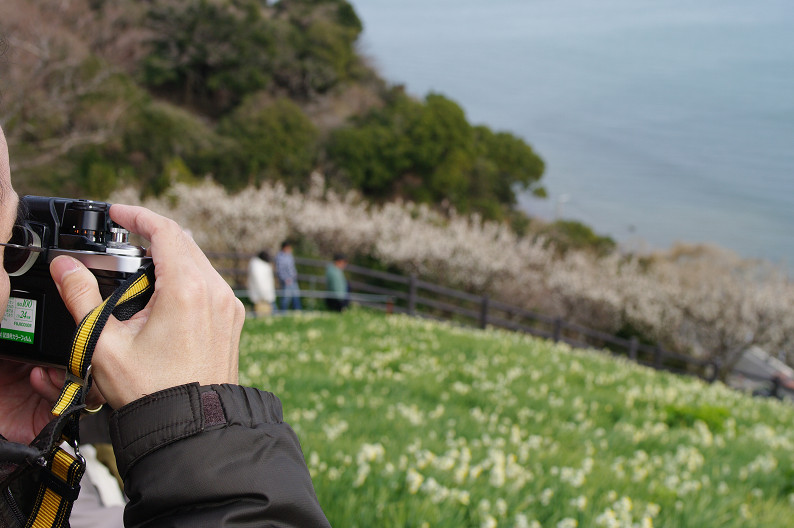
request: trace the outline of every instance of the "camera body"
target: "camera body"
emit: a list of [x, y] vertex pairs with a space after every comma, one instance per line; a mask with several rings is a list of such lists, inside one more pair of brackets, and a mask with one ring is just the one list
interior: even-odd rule
[[0, 328], [0, 356], [29, 363], [63, 367], [67, 364], [76, 323], [64, 305], [49, 271], [49, 263], [59, 255], [68, 255], [80, 261], [96, 276], [102, 296], [106, 298], [128, 277], [149, 261], [143, 248], [128, 244], [128, 232], [113, 222], [109, 215], [110, 204], [88, 200], [32, 196], [26, 196], [20, 199], [18, 218], [14, 236], [23, 231], [27, 234], [24, 241], [11, 239], [11, 243], [41, 247], [30, 265], [23, 268], [20, 275], [10, 277], [10, 296]]

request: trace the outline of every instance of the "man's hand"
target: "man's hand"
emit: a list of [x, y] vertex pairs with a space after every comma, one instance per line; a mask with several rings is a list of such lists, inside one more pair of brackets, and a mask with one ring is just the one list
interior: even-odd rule
[[8, 360], [0, 360], [0, 412], [2, 429], [0, 433], [9, 440], [26, 444], [30, 443], [38, 433], [52, 418], [50, 411], [59, 394], [64, 381], [64, 371], [56, 369], [48, 369]]
[[[112, 407], [118, 408], [143, 396], [167, 388], [191, 382], [203, 384], [236, 383], [238, 378], [238, 350], [240, 334], [245, 315], [243, 306], [189, 235], [174, 222], [141, 207], [113, 205], [110, 212], [112, 219], [130, 231], [139, 234], [151, 242], [150, 252], [155, 268], [155, 290], [146, 308], [125, 322], [111, 317], [102, 332], [93, 356], [93, 377], [101, 393]], [[68, 257], [58, 257], [51, 263], [51, 272], [67, 308], [78, 322], [102, 301], [95, 278], [81, 263]]]

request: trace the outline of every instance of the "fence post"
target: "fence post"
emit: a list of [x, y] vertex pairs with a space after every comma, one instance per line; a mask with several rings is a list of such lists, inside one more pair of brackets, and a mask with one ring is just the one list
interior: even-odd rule
[[[243, 256], [239, 251], [235, 250], [233, 254], [233, 261], [235, 270], [245, 270], [245, 266], [241, 264]], [[245, 280], [241, 278], [244, 277], [243, 272], [238, 272], [234, 274], [234, 280], [235, 288], [241, 289], [245, 287]]]
[[633, 361], [637, 362], [638, 344], [638, 339], [636, 336], [632, 336], [630, 340], [629, 354], [629, 358]]
[[780, 392], [781, 384], [780, 378], [777, 375], [770, 378], [771, 386], [770, 396], [777, 399], [782, 399]]
[[559, 342], [561, 337], [562, 323], [562, 318], [559, 317], [554, 320], [553, 337], [553, 341], [555, 342]]
[[709, 383], [713, 383], [718, 379], [719, 373], [719, 362], [715, 360], [707, 362], [704, 368], [704, 379]]
[[654, 351], [654, 367], [657, 369], [661, 369], [662, 363], [662, 357], [663, 351], [661, 347], [662, 346], [657, 345]]
[[417, 278], [416, 274], [412, 273], [409, 277], [409, 285], [408, 308], [408, 314], [412, 316], [415, 315], [417, 286], [416, 284]]
[[488, 296], [483, 296], [481, 301], [480, 318], [480, 328], [485, 329], [488, 323], [488, 316], [489, 300]]

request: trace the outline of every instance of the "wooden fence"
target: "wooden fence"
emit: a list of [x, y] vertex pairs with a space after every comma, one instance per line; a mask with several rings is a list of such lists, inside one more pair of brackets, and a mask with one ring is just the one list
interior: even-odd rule
[[[636, 338], [626, 339], [582, 326], [564, 319], [531, 311], [484, 296], [469, 293], [422, 280], [415, 275], [403, 275], [349, 265], [346, 272], [351, 291], [361, 294], [358, 303], [385, 311], [454, 322], [459, 324], [484, 328], [488, 326], [522, 332], [581, 348], [600, 348], [656, 369], [696, 376], [711, 382], [719, 376], [719, 364], [713, 361], [701, 360], [669, 351], [657, 346], [640, 343]], [[239, 292], [245, 289], [247, 261], [252, 255], [231, 253], [206, 253], [223, 277]], [[329, 261], [295, 257], [299, 273], [299, 284], [306, 297], [322, 297], [325, 289], [324, 270]]]

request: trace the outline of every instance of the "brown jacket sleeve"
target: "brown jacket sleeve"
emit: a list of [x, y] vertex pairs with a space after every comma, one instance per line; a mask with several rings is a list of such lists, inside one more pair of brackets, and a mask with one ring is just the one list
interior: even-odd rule
[[233, 385], [202, 386], [191, 384], [164, 390], [131, 403], [115, 412], [111, 419], [111, 434], [118, 465], [130, 501], [126, 507], [124, 520], [127, 527], [330, 527], [317, 500], [297, 437], [291, 427], [283, 422], [280, 400], [271, 393]]

